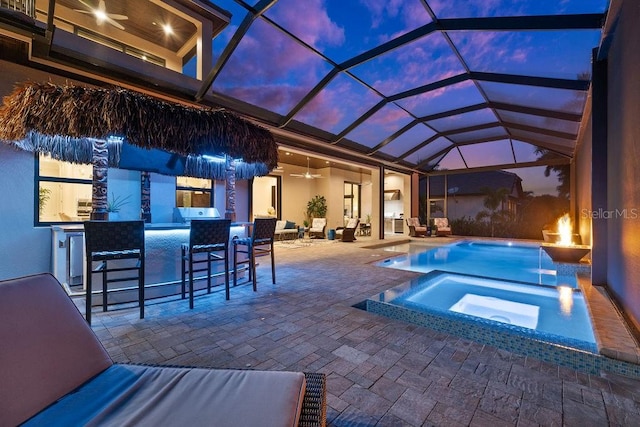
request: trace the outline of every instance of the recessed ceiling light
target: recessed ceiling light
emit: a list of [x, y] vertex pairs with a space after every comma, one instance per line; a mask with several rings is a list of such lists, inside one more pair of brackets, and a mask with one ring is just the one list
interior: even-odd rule
[[285, 156], [286, 155], [288, 156], [292, 154], [289, 152], [285, 152]]
[[170, 24], [163, 24], [162, 26], [164, 31], [166, 35], [170, 35], [173, 34], [173, 30]]
[[326, 164], [329, 164], [331, 162], [329, 161], [325, 161]]

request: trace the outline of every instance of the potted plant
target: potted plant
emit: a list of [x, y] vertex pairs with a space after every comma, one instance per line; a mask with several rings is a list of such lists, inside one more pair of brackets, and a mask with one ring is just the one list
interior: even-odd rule
[[120, 196], [116, 196], [112, 192], [112, 196], [107, 205], [107, 210], [110, 219], [119, 219], [119, 213], [123, 206], [129, 203], [130, 195], [124, 197]]
[[308, 229], [309, 225], [310, 227], [311, 219], [309, 213], [307, 210], [304, 210], [303, 213], [303, 220], [302, 222], [305, 229]]
[[437, 236], [437, 233], [438, 227], [435, 223], [434, 219], [432, 217], [429, 221], [429, 226], [427, 231], [427, 235], [430, 236]]
[[327, 207], [326, 200], [324, 196], [316, 195], [308, 202], [307, 207], [307, 214], [311, 219], [316, 218], [322, 218], [326, 217]]

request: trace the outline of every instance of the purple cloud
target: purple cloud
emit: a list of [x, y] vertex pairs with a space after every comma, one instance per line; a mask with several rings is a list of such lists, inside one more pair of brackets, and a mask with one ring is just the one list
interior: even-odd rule
[[407, 98], [397, 101], [397, 103], [418, 117], [450, 110], [468, 105], [480, 103], [485, 101], [473, 82], [469, 80], [459, 83]]
[[295, 119], [330, 132], [338, 134], [365, 112], [380, 101], [381, 97], [346, 75], [342, 74], [337, 76], [296, 115]]
[[[259, 106], [271, 109], [285, 115], [330, 69], [329, 65], [318, 56], [261, 20], [257, 20], [244, 37], [214, 83], [214, 89]], [[276, 108], [272, 108], [275, 102]]]
[[461, 54], [473, 69], [490, 69], [497, 63], [513, 63], [511, 62], [523, 63], [527, 61], [531, 52], [531, 48], [526, 45], [531, 42], [529, 37], [520, 33], [486, 32], [468, 32], [452, 35], [452, 39], [457, 46]]
[[429, 3], [438, 18], [461, 17], [482, 17], [505, 16], [540, 15], [555, 14], [588, 13], [602, 12], [606, 9], [607, 0], [573, 0], [539, 1], [505, 0], [468, 0], [457, 2], [453, 2], [449, 0], [430, 0]]
[[319, 127], [326, 130], [332, 130], [344, 117], [344, 113], [342, 109], [338, 107], [340, 103], [338, 92], [328, 91], [325, 90], [316, 95], [295, 118], [299, 121]]
[[356, 67], [352, 69], [354, 73], [384, 94], [388, 96], [410, 89], [462, 73], [464, 69], [440, 33], [433, 33]]
[[344, 44], [345, 40], [345, 31], [328, 16], [325, 0], [304, 0], [304, 19], [301, 19], [301, 5], [299, 0], [280, 0], [276, 5], [267, 12], [267, 16], [275, 21], [304, 41], [319, 50], [324, 46], [340, 46]]

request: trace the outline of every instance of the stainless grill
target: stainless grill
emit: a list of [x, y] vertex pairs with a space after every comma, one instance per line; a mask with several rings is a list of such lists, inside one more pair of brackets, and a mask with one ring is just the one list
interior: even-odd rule
[[181, 223], [188, 223], [194, 219], [210, 219], [221, 218], [219, 211], [215, 208], [206, 208], [200, 207], [196, 208], [192, 207], [179, 207], [174, 209], [174, 222]]

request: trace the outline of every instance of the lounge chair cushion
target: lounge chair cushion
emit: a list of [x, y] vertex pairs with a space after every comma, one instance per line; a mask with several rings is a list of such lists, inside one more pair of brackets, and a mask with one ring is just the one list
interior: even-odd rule
[[30, 417], [112, 365], [112, 361], [78, 310], [52, 275], [43, 274], [0, 282], [0, 336], [2, 340], [0, 347], [0, 419], [2, 425], [16, 425]]
[[347, 223], [345, 227], [338, 227], [336, 230], [336, 236], [340, 238], [343, 234], [343, 230], [348, 229], [354, 229], [358, 226], [359, 222], [358, 218], [350, 218]]
[[345, 227], [346, 228], [356, 228], [358, 224], [358, 218], [350, 218]]
[[319, 236], [323, 238], [325, 237], [325, 230], [327, 222], [327, 218], [313, 218], [313, 220], [311, 226], [309, 230], [309, 236], [312, 237], [317, 237]]
[[336, 237], [340, 240], [346, 242], [352, 242], [356, 240], [355, 235], [355, 231], [359, 224], [359, 218], [350, 218], [347, 223], [345, 227], [339, 227], [336, 230]]
[[238, 426], [293, 427], [298, 424], [305, 387], [305, 375], [298, 372], [253, 371], [125, 365], [115, 364], [73, 393], [66, 396], [24, 425], [46, 425], [54, 419], [58, 425], [87, 425], [89, 421], [103, 425], [119, 426], [123, 425], [154, 426], [165, 425], [234, 427]]
[[416, 217], [412, 217], [406, 219], [407, 226], [409, 227], [409, 235], [412, 237], [424, 237], [427, 233], [427, 227], [423, 225], [420, 225], [420, 220]]
[[420, 224], [419, 218], [416, 217], [406, 218], [407, 225], [410, 227], [415, 227], [416, 231], [426, 231], [427, 227]]
[[312, 232], [323, 232], [324, 229], [326, 225], [326, 218], [314, 218], [311, 225], [310, 230]]
[[433, 218], [433, 222], [436, 227], [437, 225], [437, 234], [439, 235], [443, 235], [450, 234], [451, 232], [451, 227], [449, 226], [448, 219], [446, 218]]

